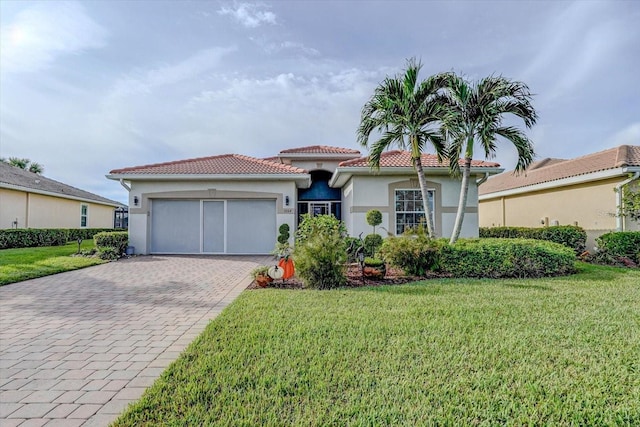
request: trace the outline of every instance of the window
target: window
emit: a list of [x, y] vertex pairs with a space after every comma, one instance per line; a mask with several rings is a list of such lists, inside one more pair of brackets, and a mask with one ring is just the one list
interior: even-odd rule
[[[421, 191], [418, 189], [410, 189], [406, 190], [395, 190], [395, 206], [396, 228], [396, 235], [401, 235], [406, 229], [418, 226], [424, 218], [424, 211]], [[428, 199], [432, 215], [432, 220], [435, 225], [434, 216], [434, 202], [435, 190], [428, 190]]]
[[82, 227], [86, 227], [87, 225], [88, 210], [88, 206], [84, 204], [81, 205], [81, 209], [80, 226]]

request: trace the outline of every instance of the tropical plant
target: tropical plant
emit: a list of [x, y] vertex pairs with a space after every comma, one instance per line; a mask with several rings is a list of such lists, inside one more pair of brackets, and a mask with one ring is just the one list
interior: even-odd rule
[[618, 214], [620, 216], [625, 216], [634, 221], [640, 222], [640, 185], [636, 184], [634, 187], [630, 183], [626, 183], [620, 191], [622, 191], [622, 202]]
[[25, 170], [29, 170], [31, 172], [38, 174], [42, 174], [44, 170], [43, 166], [36, 162], [32, 162], [27, 158], [23, 158], [11, 157], [7, 159], [1, 157], [0, 161]]
[[[458, 209], [450, 241], [451, 245], [458, 239], [462, 226], [467, 202], [471, 165], [474, 154], [474, 147], [477, 143], [484, 152], [486, 159], [495, 157], [497, 138], [499, 137], [513, 143], [518, 153], [518, 159], [515, 170], [517, 174], [523, 171], [532, 163], [534, 156], [533, 144], [520, 128], [502, 123], [506, 115], [522, 119], [527, 129], [536, 124], [537, 114], [531, 103], [532, 96], [527, 85], [521, 82], [513, 81], [501, 76], [490, 76], [475, 82], [470, 82], [453, 73], [449, 73], [446, 94], [446, 104], [442, 127], [447, 137], [450, 168], [454, 174], [459, 175], [462, 168], [462, 179]], [[461, 168], [460, 157], [464, 157]]]
[[420, 156], [431, 144], [440, 160], [446, 154], [444, 142], [438, 124], [441, 111], [440, 92], [448, 78], [446, 74], [434, 75], [421, 82], [417, 81], [421, 65], [415, 58], [408, 60], [404, 74], [386, 78], [375, 90], [373, 95], [362, 108], [360, 124], [357, 131], [357, 140], [363, 147], [368, 147], [371, 134], [375, 131], [380, 132], [381, 137], [370, 146], [369, 164], [373, 170], [379, 169], [382, 154], [392, 146], [397, 146], [402, 149], [408, 149], [411, 153], [411, 158], [419, 180], [428, 233], [433, 236], [434, 226], [428, 201], [427, 184]]

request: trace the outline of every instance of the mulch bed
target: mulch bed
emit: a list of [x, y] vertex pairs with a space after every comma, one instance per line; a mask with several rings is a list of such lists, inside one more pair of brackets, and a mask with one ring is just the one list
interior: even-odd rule
[[[391, 267], [387, 267], [387, 273], [383, 279], [377, 279], [363, 278], [359, 264], [355, 263], [348, 266], [347, 271], [347, 287], [378, 286], [404, 284], [421, 280], [445, 277], [434, 273], [424, 277], [410, 276], [405, 275], [401, 269]], [[294, 276], [286, 281], [280, 280], [275, 280], [269, 284], [268, 288], [291, 289], [305, 289], [301, 280]], [[253, 281], [247, 289], [265, 289], [256, 285]]]

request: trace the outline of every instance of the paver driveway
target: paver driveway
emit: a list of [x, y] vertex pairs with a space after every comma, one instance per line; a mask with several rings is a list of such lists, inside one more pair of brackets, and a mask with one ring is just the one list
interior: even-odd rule
[[142, 393], [219, 312], [244, 290], [250, 282], [249, 271], [257, 265], [270, 262], [271, 257], [189, 257], [149, 256], [134, 258], [0, 287], [0, 426], [5, 427], [19, 425], [106, 426], [134, 400], [140, 397]]

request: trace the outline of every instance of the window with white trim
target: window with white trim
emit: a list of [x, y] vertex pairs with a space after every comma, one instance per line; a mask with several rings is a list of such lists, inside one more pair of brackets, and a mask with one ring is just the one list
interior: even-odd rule
[[81, 207], [80, 227], [85, 227], [87, 226], [88, 214], [88, 205], [82, 204]]
[[[396, 235], [402, 235], [405, 230], [417, 227], [425, 218], [421, 189], [399, 189], [395, 191], [395, 213]], [[429, 188], [428, 193], [428, 200], [431, 211], [432, 219], [435, 226], [434, 204], [435, 190]]]

